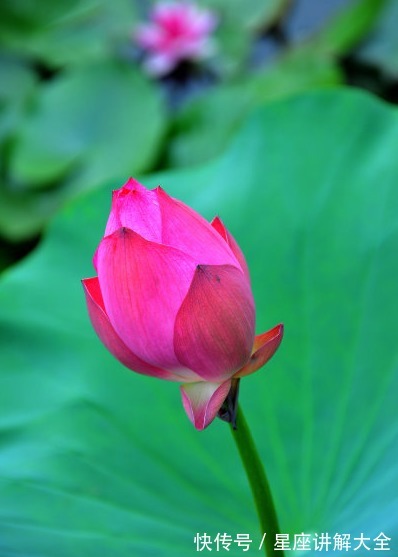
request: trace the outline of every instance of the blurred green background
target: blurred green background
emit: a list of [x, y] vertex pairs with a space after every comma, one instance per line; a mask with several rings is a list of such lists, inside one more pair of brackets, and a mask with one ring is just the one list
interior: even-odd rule
[[397, 40], [398, 0], [206, 0], [198, 5], [212, 8], [219, 18], [214, 56], [199, 65], [186, 61], [160, 80], [148, 77], [142, 67], [142, 54], [131, 38], [136, 24], [149, 18], [151, 2], [135, 0], [35, 0], [1, 0], [0, 11], [0, 557], [182, 557], [199, 554], [193, 536], [248, 533], [253, 541], [248, 553], [233, 542], [228, 555], [259, 555], [261, 536], [246, 479], [226, 424], [218, 420], [203, 432], [196, 432], [184, 414], [177, 385], [133, 374], [112, 359], [95, 335], [88, 320], [80, 279], [94, 274], [90, 258], [103, 234], [112, 191], [133, 175], [150, 188], [159, 184], [210, 219], [218, 213], [241, 245], [250, 267], [257, 310], [257, 333], [284, 321], [286, 336], [276, 356], [262, 371], [242, 381], [241, 400], [269, 474], [283, 533], [350, 534], [353, 551], [362, 532], [371, 548], [354, 551], [360, 556], [372, 554], [381, 531], [390, 538], [391, 557], [398, 552], [398, 358], [396, 335], [398, 328], [398, 44]]

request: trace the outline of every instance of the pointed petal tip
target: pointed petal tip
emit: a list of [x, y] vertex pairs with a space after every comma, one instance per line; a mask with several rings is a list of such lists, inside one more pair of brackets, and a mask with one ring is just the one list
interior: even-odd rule
[[227, 230], [221, 218], [217, 215], [211, 220], [210, 224], [218, 233], [227, 243], [228, 245], [228, 235]]
[[220, 224], [224, 226], [222, 220], [219, 215], [215, 215], [213, 219], [211, 220], [210, 224], [214, 227]]
[[144, 187], [139, 181], [132, 177], [129, 177], [125, 184], [123, 185], [121, 189], [135, 190], [136, 189], [145, 189]]
[[92, 303], [98, 306], [102, 311], [106, 313], [104, 308], [102, 296], [99, 284], [98, 277], [96, 276], [82, 279], [81, 281], [86, 297], [87, 303]]
[[233, 253], [244, 274], [250, 282], [250, 275], [246, 260], [244, 255], [239, 245], [227, 228], [221, 218], [217, 214], [213, 219], [210, 224], [218, 233], [223, 239], [227, 244]]
[[168, 194], [162, 186], [158, 184], [154, 189], [153, 187], [153, 192], [158, 196], [158, 200], [163, 198], [166, 200], [173, 202], [173, 203], [178, 201], [172, 197], [172, 196]]
[[91, 286], [98, 281], [98, 277], [88, 277], [90, 278], [85, 278], [81, 279], [81, 282], [84, 289], [91, 297]]
[[220, 384], [218, 383], [203, 382], [184, 384], [180, 386], [183, 406], [186, 412], [188, 417], [196, 429], [201, 431], [210, 425], [216, 416], [227, 396], [231, 386], [231, 379]]
[[262, 348], [268, 343], [276, 339], [279, 340], [279, 344], [283, 337], [284, 330], [284, 326], [282, 323], [275, 326], [271, 329], [255, 337], [253, 349], [252, 354], [253, 354], [257, 351]]
[[146, 190], [145, 186], [144, 186], [133, 177], [129, 177], [125, 183], [119, 188], [112, 190], [112, 202], [114, 202], [121, 197], [127, 195], [133, 191]]
[[154, 191], [158, 192], [160, 194], [165, 196], [170, 197], [169, 195], [159, 183], [154, 189]]
[[97, 249], [95, 254], [96, 262], [98, 261], [98, 255], [99, 249], [102, 243], [107, 241], [114, 240], [121, 238], [129, 237], [140, 236], [137, 232], [125, 226], [122, 226], [117, 228], [108, 234], [103, 237]]

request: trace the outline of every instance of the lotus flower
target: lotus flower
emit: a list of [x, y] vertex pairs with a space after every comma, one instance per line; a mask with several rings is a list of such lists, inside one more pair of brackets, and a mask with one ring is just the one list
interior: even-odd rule
[[183, 60], [199, 60], [208, 56], [213, 51], [213, 42], [209, 36], [216, 26], [216, 19], [213, 13], [208, 10], [200, 8], [193, 3], [185, 2], [159, 2], [153, 9], [151, 16], [151, 22], [137, 26], [134, 35], [136, 42], [147, 54], [144, 66], [148, 73], [155, 76], [161, 76], [170, 72]]
[[89, 315], [95, 331], [108, 350], [123, 364], [135, 372], [171, 381], [181, 382], [182, 402], [187, 415], [198, 430], [208, 426], [216, 416], [229, 393], [233, 379], [251, 374], [268, 361], [282, 341], [283, 328], [281, 324], [255, 338], [255, 308], [246, 261], [237, 243], [218, 217], [210, 223], [182, 202], [171, 197], [160, 187], [150, 191], [131, 178], [122, 188], [113, 192], [112, 205], [104, 236], [94, 256], [94, 266], [99, 276], [83, 280]]

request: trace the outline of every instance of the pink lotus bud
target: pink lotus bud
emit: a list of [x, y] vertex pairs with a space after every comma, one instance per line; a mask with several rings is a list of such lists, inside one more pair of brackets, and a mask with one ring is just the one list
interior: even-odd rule
[[155, 76], [165, 75], [172, 70], [183, 60], [199, 60], [208, 56], [213, 51], [213, 43], [209, 36], [216, 26], [217, 20], [211, 11], [200, 8], [191, 2], [174, 2], [164, 1], [157, 4], [153, 9], [150, 23], [137, 26], [134, 35], [137, 44], [147, 52], [145, 67], [148, 73]]
[[283, 329], [281, 325], [255, 338], [255, 310], [247, 265], [238, 245], [218, 217], [211, 224], [183, 203], [169, 196], [159, 187], [153, 190], [148, 190], [132, 178], [122, 188], [113, 192], [112, 206], [104, 236], [94, 256], [94, 263], [98, 276], [83, 280], [90, 319], [100, 339], [112, 354], [127, 367], [139, 373], [182, 383], [183, 406], [197, 429], [203, 429], [214, 419], [228, 394], [232, 379], [253, 373], [271, 357], [281, 342]]

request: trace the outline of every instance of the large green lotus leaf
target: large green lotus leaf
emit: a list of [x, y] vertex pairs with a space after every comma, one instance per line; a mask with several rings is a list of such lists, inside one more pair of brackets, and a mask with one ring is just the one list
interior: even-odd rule
[[59, 188], [47, 190], [22, 192], [17, 189], [12, 189], [4, 182], [0, 182], [0, 234], [8, 240], [17, 242], [25, 240], [39, 233], [45, 224], [60, 207], [70, 195], [67, 188]]
[[[187, 105], [176, 118], [175, 128], [177, 132], [169, 145], [169, 162], [171, 166], [182, 166], [203, 162], [220, 153], [227, 145], [231, 136], [244, 118], [253, 107], [266, 101], [284, 97], [311, 88], [335, 85], [341, 82], [340, 72], [334, 57], [343, 54], [355, 45], [374, 24], [375, 19], [385, 4], [385, 0], [355, 0], [339, 10], [321, 29], [313, 30], [302, 44], [289, 48], [259, 72], [253, 73], [238, 81], [227, 83], [208, 92]], [[287, 33], [300, 33], [294, 28], [303, 26], [302, 20], [296, 23], [293, 9], [293, 16], [287, 19]]]
[[36, 80], [33, 72], [27, 64], [15, 57], [4, 52], [0, 54], [0, 141], [1, 143], [12, 135], [13, 131], [18, 126], [29, 99], [35, 90]]
[[[11, 227], [17, 223], [10, 216], [8, 212], [8, 204], [5, 200], [5, 189], [3, 185], [6, 172], [6, 162], [11, 145], [14, 138], [15, 131], [23, 120], [29, 101], [34, 94], [36, 89], [36, 80], [33, 72], [27, 64], [15, 57], [4, 52], [0, 54], [0, 157], [2, 172], [2, 177], [0, 180], [0, 235], [3, 235], [4, 229], [3, 222], [9, 222]], [[0, 253], [0, 268], [6, 260], [9, 258]], [[3, 252], [2, 248], [0, 240], [0, 252]], [[26, 213], [21, 216], [23, 221]]]
[[[398, 547], [398, 418], [396, 408], [398, 369], [396, 334], [398, 323], [398, 204], [396, 147], [398, 140], [398, 118], [396, 110], [358, 92], [337, 91], [309, 94], [256, 110], [224, 155], [206, 166], [144, 178], [151, 187], [159, 183], [210, 218], [218, 212], [241, 244], [250, 266], [258, 313], [257, 326], [259, 332], [283, 320], [287, 330], [281, 349], [265, 369], [242, 381], [241, 400], [272, 484], [283, 533], [348, 533], [354, 538], [363, 534], [372, 540], [382, 532], [391, 538], [391, 556]], [[9, 557], [81, 557], [180, 556], [197, 555], [194, 534], [249, 533], [253, 542], [248, 555], [258, 555], [261, 538], [247, 482], [226, 424], [218, 420], [203, 432], [196, 432], [182, 411], [177, 385], [133, 374], [114, 361], [95, 336], [88, 321], [79, 278], [93, 274], [90, 259], [104, 227], [110, 202], [110, 187], [78, 199], [57, 218], [37, 252], [3, 276], [0, 292], [1, 365], [0, 554]], [[242, 556], [242, 549], [233, 542], [229, 555]], [[360, 549], [355, 555], [370, 555]]]
[[[11, 176], [18, 182], [41, 186], [60, 178], [65, 172], [73, 170], [76, 175], [71, 178], [78, 186], [85, 187], [96, 185], [101, 181], [113, 178], [121, 173], [142, 171], [153, 160], [163, 127], [162, 108], [159, 96], [154, 88], [130, 65], [114, 61], [99, 64], [84, 65], [70, 70], [44, 87], [30, 116], [18, 135], [11, 159]], [[140, 129], [140, 134], [132, 133], [132, 127]]]
[[2, 0], [0, 8], [0, 43], [5, 44], [14, 51], [41, 59], [47, 65], [56, 66], [102, 58], [108, 53], [120, 47], [123, 42], [131, 40], [131, 31], [136, 21], [136, 2], [127, 0], [115, 0], [108, 2], [101, 0], [38, 0]]
[[127, 64], [110, 60], [102, 64], [92, 64], [76, 67], [45, 85], [37, 98], [32, 111], [20, 127], [7, 157], [9, 167], [3, 183], [0, 187], [0, 231], [12, 238], [22, 238], [36, 233], [57, 207], [75, 192], [95, 187], [107, 180], [115, 179], [126, 174], [141, 172], [152, 164], [157, 155], [165, 128], [165, 116], [159, 92], [135, 69]]
[[190, 103], [177, 115], [175, 123], [175, 134], [168, 146], [168, 161], [171, 166], [183, 166], [203, 162], [220, 153], [228, 144], [233, 134], [248, 114], [254, 107], [277, 98], [283, 98], [314, 87], [325, 87], [337, 84], [341, 79], [340, 73], [335, 64], [329, 57], [313, 51], [312, 47], [302, 46], [288, 52], [258, 73], [254, 73], [243, 80], [225, 84], [209, 91]]

